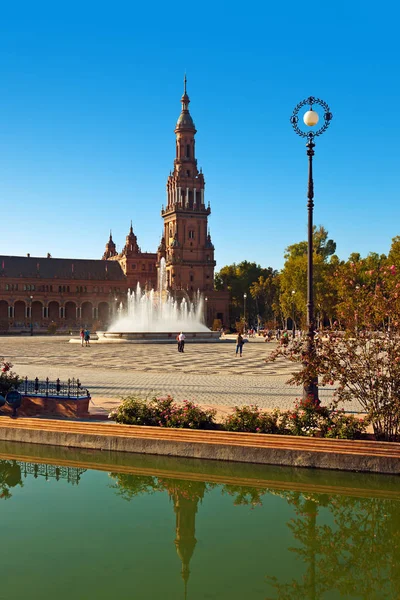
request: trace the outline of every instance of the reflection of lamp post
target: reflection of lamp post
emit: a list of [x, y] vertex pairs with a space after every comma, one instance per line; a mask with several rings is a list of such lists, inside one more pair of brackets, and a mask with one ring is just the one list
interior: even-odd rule
[[246, 305], [247, 293], [245, 293], [243, 294], [244, 304], [244, 334], [246, 331]]
[[294, 340], [295, 336], [295, 332], [294, 317], [294, 300], [295, 290], [292, 290], [292, 327], [292, 337]]
[[32, 305], [33, 297], [32, 295], [28, 298], [30, 298], [30, 336], [33, 336], [33, 330], [32, 313]]
[[[290, 119], [293, 128], [298, 135], [307, 139], [306, 147], [308, 159], [308, 201], [307, 205], [308, 209], [308, 256], [307, 279], [307, 314], [308, 336], [308, 345], [307, 354], [310, 359], [315, 354], [314, 333], [315, 326], [314, 321], [313, 278], [313, 213], [314, 201], [313, 166], [314, 146], [315, 148], [314, 138], [325, 132], [329, 125], [332, 117], [329, 107], [325, 102], [317, 98], [310, 97], [297, 104]], [[310, 109], [303, 115], [303, 121], [307, 127], [314, 127], [319, 122], [319, 116], [317, 112], [313, 110], [313, 105], [317, 105], [323, 108], [324, 112], [324, 123], [320, 128], [315, 131], [304, 131], [299, 128], [298, 124], [299, 120], [298, 113], [301, 109], [308, 105]], [[312, 396], [315, 402], [319, 404], [318, 393], [318, 379], [312, 376], [309, 381], [305, 383], [303, 393], [305, 398]]]

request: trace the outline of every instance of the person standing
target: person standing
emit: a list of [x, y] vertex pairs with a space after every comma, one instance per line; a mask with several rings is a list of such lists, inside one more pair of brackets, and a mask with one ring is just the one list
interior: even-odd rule
[[84, 336], [85, 346], [90, 346], [90, 333], [88, 329], [87, 328], [84, 332]]
[[179, 335], [178, 338], [178, 351], [183, 353], [184, 351], [185, 339], [185, 335], [181, 331]]
[[84, 341], [85, 333], [83, 328], [81, 328], [80, 331], [81, 346], [83, 347], [84, 345]]
[[239, 351], [240, 353], [240, 357], [242, 357], [242, 352], [244, 341], [242, 336], [240, 332], [239, 331], [236, 341], [236, 355], [237, 357]]

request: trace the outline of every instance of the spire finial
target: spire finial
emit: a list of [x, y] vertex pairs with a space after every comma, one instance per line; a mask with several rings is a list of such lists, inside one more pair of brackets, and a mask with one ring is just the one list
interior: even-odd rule
[[131, 219], [130, 229], [130, 233], [133, 233], [133, 228], [132, 221]]
[[109, 238], [111, 242], [112, 240], [112, 231], [110, 228], [110, 238]]
[[187, 82], [187, 78], [186, 73], [185, 71], [184, 78], [184, 95], [188, 94], [187, 93], [187, 88], [186, 90]]

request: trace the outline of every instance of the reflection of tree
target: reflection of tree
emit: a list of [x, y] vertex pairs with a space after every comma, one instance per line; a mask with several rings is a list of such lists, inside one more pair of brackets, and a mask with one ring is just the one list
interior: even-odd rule
[[[342, 597], [348, 598], [385, 599], [396, 599], [400, 597], [400, 502], [395, 500], [338, 496], [329, 497], [322, 494], [303, 494], [295, 492], [280, 492], [279, 494], [295, 507], [297, 515], [288, 525], [300, 546], [295, 548], [289, 548], [306, 564], [306, 571], [302, 580], [282, 584], [274, 577], [268, 578], [276, 592], [275, 598], [282, 600], [297, 600], [301, 598], [322, 599], [328, 591], [336, 591]], [[319, 507], [328, 507], [334, 519], [334, 525], [317, 525]]]
[[11, 498], [10, 488], [14, 487], [18, 485], [23, 486], [21, 475], [21, 470], [19, 464], [14, 460], [10, 461], [6, 460], [0, 460], [0, 498], [7, 499]]
[[227, 484], [222, 487], [222, 494], [226, 493], [234, 498], [234, 505], [247, 505], [253, 508], [262, 505], [262, 496], [268, 492], [268, 488], [255, 488], [244, 486]]

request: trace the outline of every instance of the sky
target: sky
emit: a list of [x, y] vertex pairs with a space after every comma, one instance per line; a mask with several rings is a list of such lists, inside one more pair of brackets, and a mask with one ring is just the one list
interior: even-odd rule
[[399, 162], [400, 123], [397, 112], [400, 104], [399, 5], [391, 1], [380, 6], [367, 2], [304, 3], [236, 2], [96, 2], [71, 0], [67, 2], [3, 2], [0, 24], [0, 254], [87, 258], [101, 258], [111, 228], [118, 250], [123, 248], [131, 219], [142, 251], [156, 252], [162, 231], [161, 207], [165, 200], [165, 184], [175, 156], [174, 126], [179, 115], [184, 73], [187, 73], [191, 113], [197, 128], [196, 153], [206, 179], [205, 201], [211, 204], [210, 230], [216, 250], [217, 267], [246, 260], [281, 269], [285, 247], [307, 238], [307, 162], [305, 141], [293, 132], [289, 120], [296, 103], [313, 94], [328, 103], [334, 116], [329, 128], [316, 142], [314, 166], [315, 223], [323, 225], [337, 244], [337, 254], [344, 260], [353, 252], [388, 252], [392, 237], [400, 235]]

